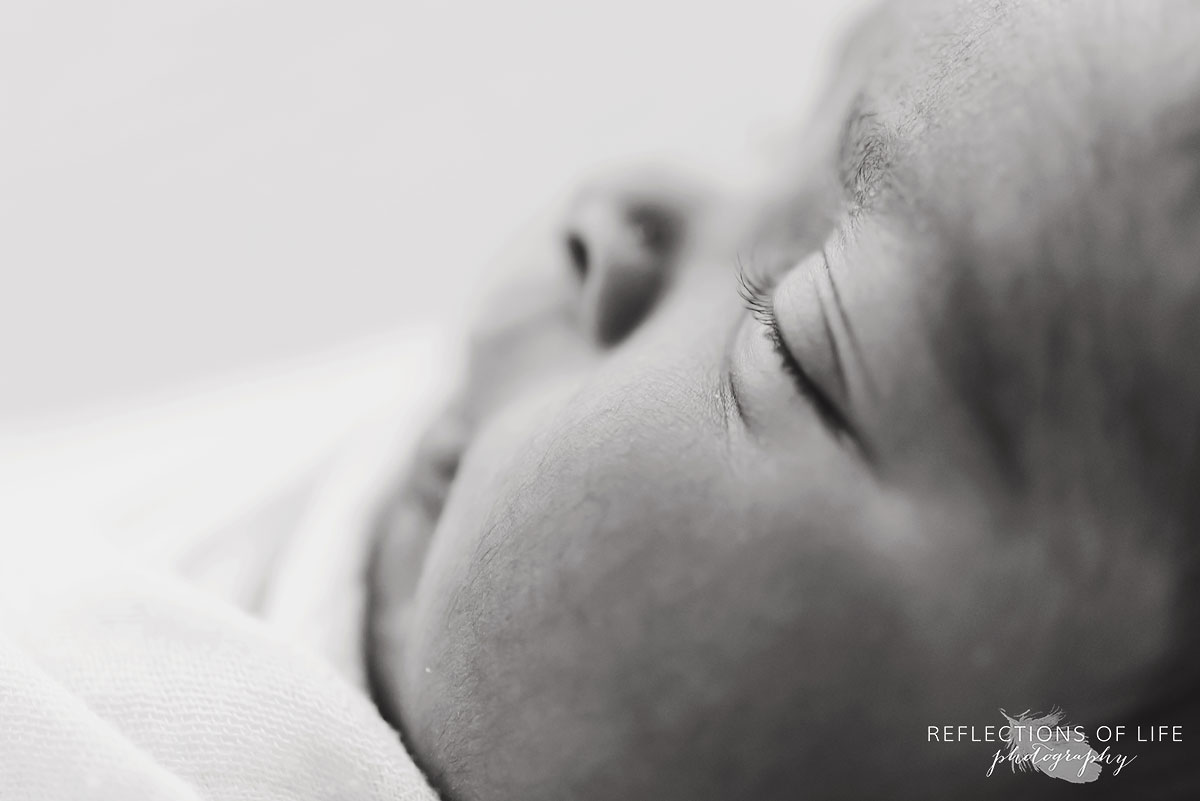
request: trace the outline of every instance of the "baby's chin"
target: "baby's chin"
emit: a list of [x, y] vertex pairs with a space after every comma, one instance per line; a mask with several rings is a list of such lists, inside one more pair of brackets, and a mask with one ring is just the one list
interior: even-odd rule
[[399, 728], [399, 688], [403, 667], [404, 647], [412, 622], [412, 608], [425, 544], [432, 535], [433, 523], [420, 509], [412, 505], [390, 509], [383, 519], [368, 567], [366, 579], [367, 600], [364, 624], [364, 660], [369, 691], [383, 718], [395, 728]]

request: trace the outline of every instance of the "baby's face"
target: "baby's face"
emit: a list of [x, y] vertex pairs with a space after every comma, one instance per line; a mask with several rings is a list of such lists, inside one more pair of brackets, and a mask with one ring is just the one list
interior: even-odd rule
[[[435, 475], [406, 542], [380, 548], [373, 627], [376, 679], [418, 759], [450, 799], [794, 799], [800, 797], [943, 797], [938, 788], [1013, 794], [1010, 780], [981, 778], [991, 750], [925, 742], [928, 724], [1002, 722], [996, 709], [1065, 707], [1081, 723], [1127, 714], [1177, 639], [1175, 534], [1189, 525], [1179, 502], [1195, 481], [1197, 374], [1181, 344], [1196, 339], [1196, 109], [1183, 106], [1196, 76], [1180, 68], [1200, 28], [1183, 3], [919, 3], [880, 13], [857, 33], [812, 126], [787, 196], [749, 203], [658, 180], [616, 182], [584, 194], [567, 215], [549, 283], [493, 313], [476, 342], [468, 391], [430, 436], [428, 474], [456, 472], [443, 510]], [[418, 582], [406, 566], [422, 524], [432, 533]]]

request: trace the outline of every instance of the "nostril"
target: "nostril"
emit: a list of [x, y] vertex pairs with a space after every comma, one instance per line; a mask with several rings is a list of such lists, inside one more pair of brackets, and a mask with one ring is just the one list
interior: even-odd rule
[[581, 283], [586, 278], [589, 267], [589, 254], [587, 246], [579, 234], [570, 231], [566, 238], [566, 246], [573, 269]]

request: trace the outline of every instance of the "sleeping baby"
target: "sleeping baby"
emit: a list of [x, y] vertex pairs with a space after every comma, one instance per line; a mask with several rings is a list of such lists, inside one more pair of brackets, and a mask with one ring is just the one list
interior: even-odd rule
[[[1026, 798], [1071, 788], [1041, 776], [983, 775], [996, 744], [949, 743], [926, 736], [930, 725], [1005, 723], [1000, 711], [1065, 709], [1078, 724], [1193, 723], [1197, 685], [1193, 551], [1200, 511], [1200, 6], [1185, 0], [922, 0], [881, 6], [854, 31], [814, 117], [769, 192], [716, 191], [671, 175], [637, 171], [587, 186], [519, 262], [520, 280], [490, 302], [471, 344], [469, 380], [423, 439], [412, 473], [383, 518], [372, 564], [367, 656], [374, 698], [446, 801], [791, 801], [802, 798]], [[1185, 743], [1161, 748], [1081, 791], [1089, 797], [1193, 797], [1199, 779]]]

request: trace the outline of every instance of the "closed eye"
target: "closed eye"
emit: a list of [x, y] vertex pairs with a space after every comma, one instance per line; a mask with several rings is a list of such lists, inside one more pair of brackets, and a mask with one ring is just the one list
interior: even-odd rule
[[[781, 366], [791, 379], [798, 393], [813, 407], [821, 421], [836, 439], [847, 441], [865, 453], [862, 440], [856, 427], [830, 395], [803, 365], [785, 339], [774, 305], [774, 278], [752, 275], [743, 265], [738, 271], [739, 293], [748, 311], [761, 327], [763, 333], [780, 359]], [[841, 367], [839, 362], [837, 368], [840, 374]]]

